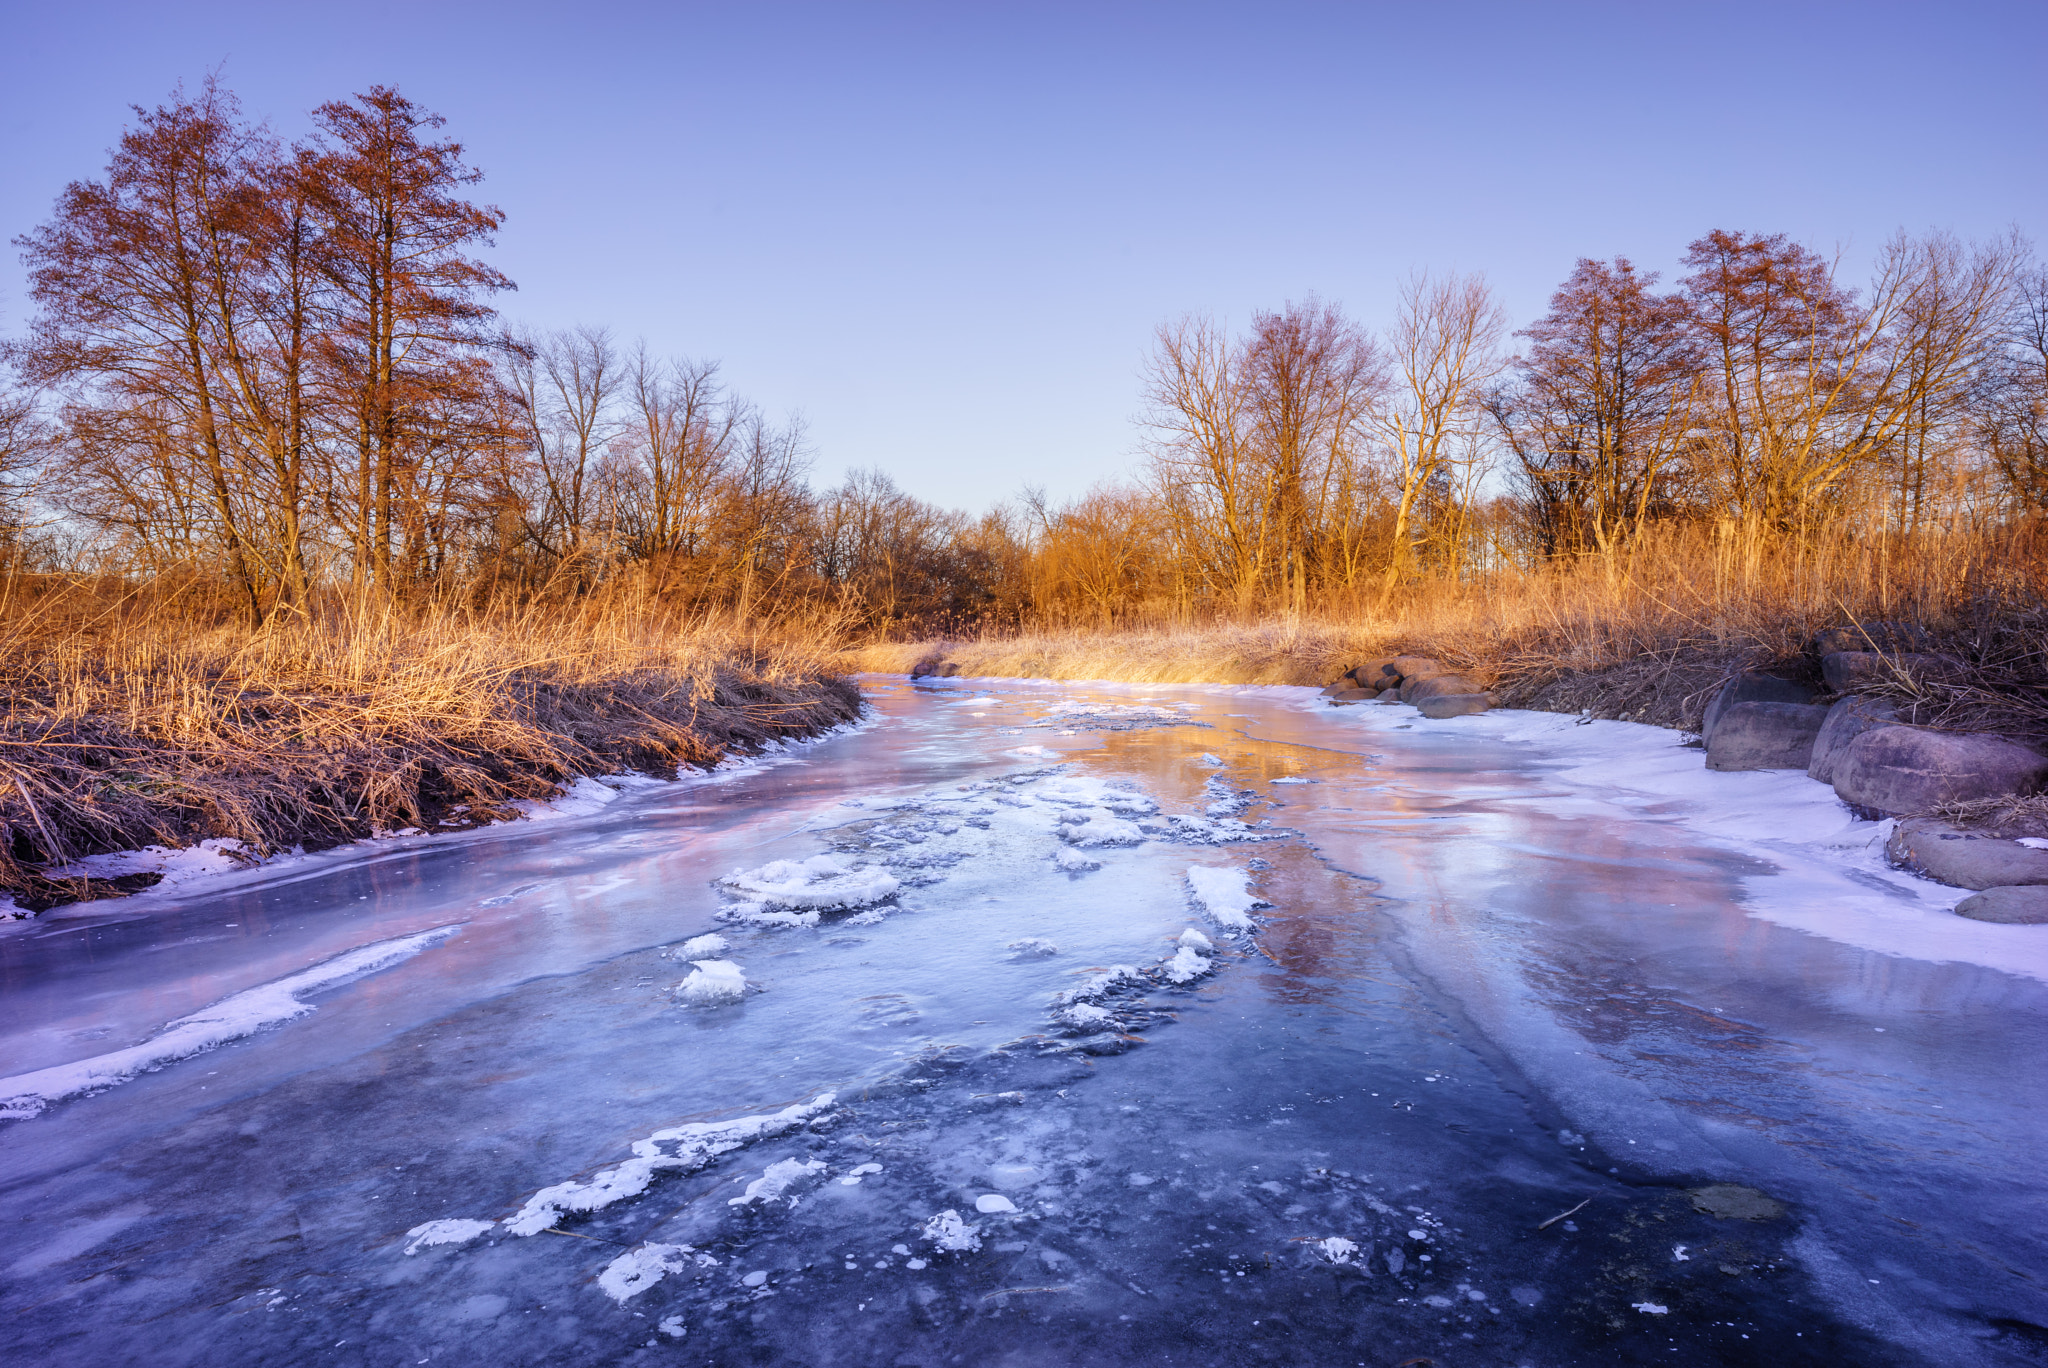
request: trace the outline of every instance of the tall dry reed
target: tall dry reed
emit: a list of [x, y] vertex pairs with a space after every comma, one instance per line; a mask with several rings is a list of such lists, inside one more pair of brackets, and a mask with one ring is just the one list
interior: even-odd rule
[[28, 907], [101, 890], [61, 877], [65, 861], [99, 851], [231, 836], [258, 853], [303, 844], [318, 848], [383, 830], [471, 825], [503, 815], [510, 801], [548, 796], [570, 777], [629, 768], [666, 774], [783, 736], [805, 735], [858, 714], [858, 692], [830, 667], [835, 622], [752, 624], [724, 616], [679, 617], [632, 593], [477, 610], [449, 607], [403, 610], [330, 593], [309, 613], [251, 629], [211, 604], [206, 587], [19, 580], [0, 586], [0, 690], [0, 887]]

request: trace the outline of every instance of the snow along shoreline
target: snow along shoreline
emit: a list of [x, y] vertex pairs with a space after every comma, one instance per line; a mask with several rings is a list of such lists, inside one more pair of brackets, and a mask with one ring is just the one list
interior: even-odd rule
[[11, 897], [0, 897], [0, 936], [9, 928], [77, 916], [102, 915], [114, 910], [141, 915], [176, 898], [228, 889], [283, 873], [298, 878], [355, 861], [438, 841], [497, 839], [518, 832], [526, 822], [582, 818], [598, 813], [628, 790], [723, 782], [739, 774], [775, 765], [820, 742], [853, 733], [873, 724], [871, 716], [836, 725], [806, 738], [770, 741], [755, 755], [729, 755], [708, 771], [693, 771], [668, 780], [634, 772], [575, 777], [554, 798], [514, 801], [517, 817], [453, 831], [431, 833], [412, 828], [386, 832], [308, 854], [301, 846], [264, 857], [250, 856], [242, 842], [229, 838], [210, 838], [183, 848], [159, 846], [85, 856], [47, 872], [54, 878], [86, 876], [107, 879], [140, 873], [161, 873], [159, 882], [135, 893], [60, 904], [39, 914], [18, 906]]

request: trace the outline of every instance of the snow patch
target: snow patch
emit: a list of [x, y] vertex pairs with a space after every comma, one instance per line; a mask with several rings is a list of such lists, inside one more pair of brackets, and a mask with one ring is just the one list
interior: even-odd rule
[[414, 1227], [406, 1232], [410, 1240], [403, 1252], [410, 1257], [422, 1248], [451, 1244], [463, 1244], [496, 1227], [496, 1222], [488, 1220], [445, 1219], [428, 1222]]
[[[599, 1288], [621, 1305], [661, 1281], [668, 1273], [681, 1271], [693, 1265], [700, 1267], [718, 1266], [719, 1260], [696, 1250], [691, 1246], [647, 1243], [612, 1260], [598, 1276]], [[661, 1323], [664, 1331], [679, 1336], [683, 1333], [680, 1318], [672, 1318], [676, 1323], [676, 1330], [668, 1331], [668, 1322]]]
[[1068, 847], [1063, 846], [1055, 850], [1052, 858], [1055, 866], [1064, 871], [1074, 873], [1093, 871], [1101, 868], [1101, 862]]
[[1032, 937], [1028, 937], [1011, 942], [1005, 947], [1011, 954], [1020, 958], [1047, 958], [1055, 956], [1060, 952], [1057, 944], [1047, 939]]
[[739, 965], [728, 960], [706, 959], [694, 961], [693, 971], [678, 986], [678, 991], [686, 1001], [699, 1005], [719, 1005], [744, 999], [748, 984]]
[[922, 1237], [933, 1242], [939, 1252], [956, 1252], [978, 1251], [981, 1247], [979, 1227], [967, 1224], [956, 1210], [949, 1209], [936, 1214], [924, 1226]]
[[1256, 907], [1268, 906], [1249, 889], [1250, 875], [1248, 871], [1234, 866], [1214, 867], [1193, 865], [1186, 874], [1194, 900], [1219, 926], [1234, 934], [1248, 934], [1256, 928], [1249, 913]]
[[1354, 1265], [1360, 1248], [1354, 1241], [1341, 1237], [1331, 1236], [1315, 1242], [1315, 1247], [1322, 1257], [1330, 1263], [1340, 1265]]
[[686, 941], [681, 948], [684, 959], [694, 960], [718, 956], [730, 948], [729, 943], [723, 936], [713, 933], [695, 937]]

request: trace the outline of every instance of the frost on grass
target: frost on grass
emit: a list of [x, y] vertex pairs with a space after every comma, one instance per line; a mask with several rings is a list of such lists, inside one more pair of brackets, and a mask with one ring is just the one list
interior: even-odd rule
[[781, 1111], [720, 1122], [696, 1122], [661, 1130], [632, 1144], [634, 1157], [585, 1181], [569, 1180], [536, 1192], [504, 1226], [512, 1235], [531, 1236], [549, 1228], [565, 1215], [592, 1212], [644, 1192], [658, 1174], [667, 1171], [686, 1173], [702, 1168], [719, 1155], [762, 1139], [782, 1135], [803, 1126], [832, 1108], [835, 1094], [824, 1093], [808, 1103], [794, 1105]]
[[825, 853], [802, 861], [778, 860], [749, 871], [737, 871], [721, 881], [724, 887], [742, 898], [768, 908], [802, 912], [864, 908], [893, 897], [900, 887], [898, 879], [879, 868], [854, 866], [841, 857]]
[[730, 948], [729, 943], [723, 936], [713, 933], [695, 937], [685, 942], [682, 947], [683, 958], [694, 960], [718, 956]]
[[1186, 874], [1195, 903], [1226, 931], [1236, 934], [1247, 934], [1256, 928], [1250, 913], [1255, 908], [1267, 905], [1249, 889], [1249, 871], [1233, 866], [1216, 867], [1192, 866]]
[[822, 1161], [787, 1159], [770, 1164], [761, 1177], [750, 1183], [741, 1196], [730, 1199], [728, 1205], [749, 1206], [756, 1202], [773, 1203], [780, 1200], [790, 1187], [823, 1170], [826, 1166]]
[[981, 1248], [980, 1228], [966, 1223], [956, 1210], [949, 1209], [936, 1214], [925, 1225], [922, 1237], [932, 1242], [937, 1251], [951, 1253], [977, 1251]]
[[740, 965], [731, 961], [713, 959], [695, 960], [693, 970], [678, 986], [678, 992], [684, 1000], [695, 1005], [721, 1005], [744, 999], [747, 983]]
[[1060, 952], [1057, 944], [1047, 939], [1032, 937], [1027, 937], [1008, 943], [1005, 949], [1019, 959], [1049, 958], [1055, 956]]
[[403, 937], [372, 943], [285, 978], [234, 995], [198, 1012], [168, 1023], [158, 1035], [144, 1044], [0, 1080], [0, 1119], [32, 1118], [52, 1103], [98, 1091], [316, 1010], [300, 997], [335, 987], [406, 960], [456, 933], [458, 926], [446, 926]]
[[422, 1248], [451, 1244], [463, 1244], [496, 1227], [495, 1220], [445, 1219], [427, 1222], [412, 1228], [405, 1233], [409, 1239], [404, 1251], [407, 1256], [412, 1255]]
[[[612, 1260], [598, 1276], [599, 1288], [621, 1305], [659, 1282], [669, 1273], [682, 1271], [690, 1266], [705, 1267], [718, 1266], [719, 1260], [688, 1245], [646, 1243]], [[663, 1330], [679, 1337], [682, 1333], [680, 1318], [671, 1318], [677, 1321], [677, 1329], [667, 1331], [667, 1322], [663, 1323]]]

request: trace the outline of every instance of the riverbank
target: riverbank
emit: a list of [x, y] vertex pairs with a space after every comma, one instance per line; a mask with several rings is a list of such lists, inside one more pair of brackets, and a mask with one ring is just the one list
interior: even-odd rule
[[837, 726], [860, 715], [860, 694], [813, 639], [712, 621], [676, 622], [613, 608], [591, 616], [556, 610], [481, 616], [449, 611], [401, 615], [338, 611], [254, 630], [86, 591], [48, 597], [15, 617], [0, 645], [0, 893], [22, 911], [139, 891], [163, 878], [161, 869], [103, 877], [81, 857], [153, 846], [211, 850], [218, 861], [252, 860], [296, 848], [317, 850], [392, 831], [452, 831], [516, 816], [521, 805], [554, 798], [580, 778], [632, 771], [667, 777]]

